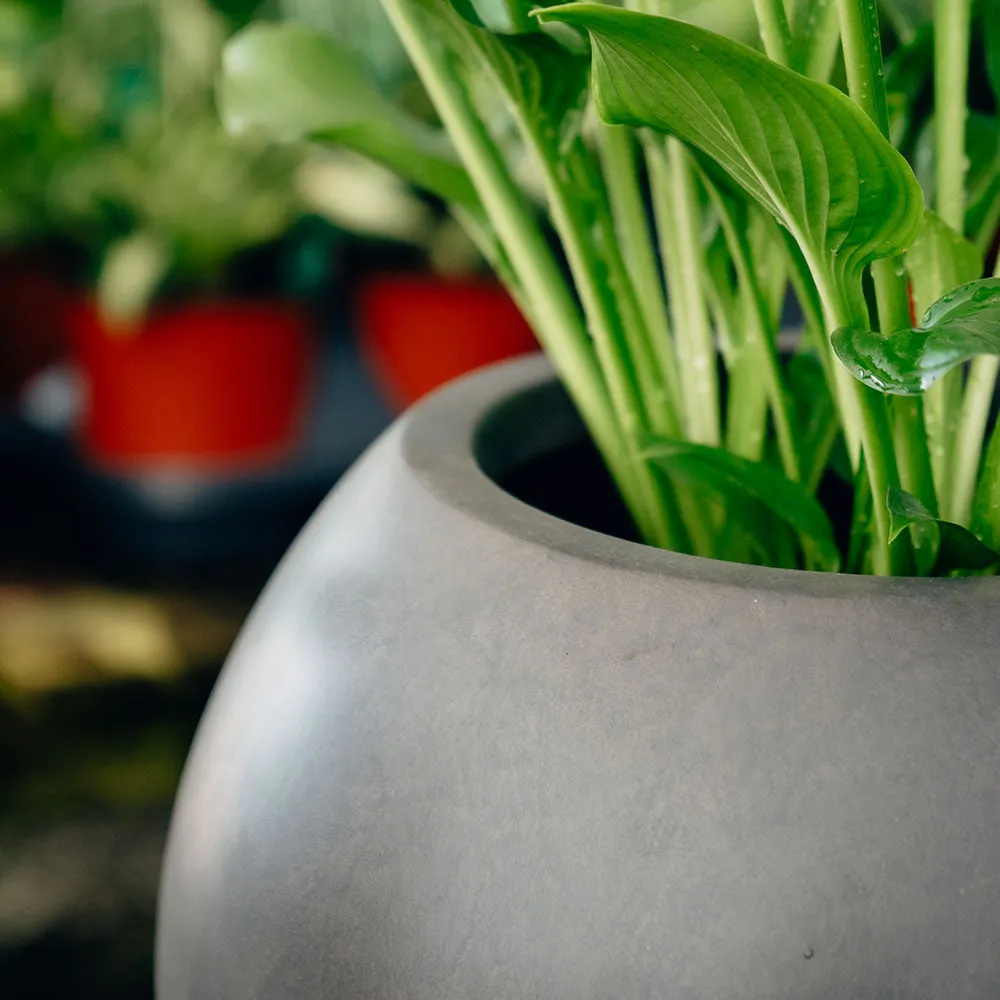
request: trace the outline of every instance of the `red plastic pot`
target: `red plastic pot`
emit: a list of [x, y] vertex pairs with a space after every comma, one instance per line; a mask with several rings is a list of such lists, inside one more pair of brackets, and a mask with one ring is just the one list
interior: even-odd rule
[[209, 301], [159, 310], [151, 314], [139, 328], [125, 335], [107, 330], [90, 302], [75, 308], [70, 324], [75, 352], [86, 383], [86, 407], [80, 433], [85, 452], [97, 463], [122, 468], [170, 464], [226, 469], [268, 464], [283, 456], [296, 441], [307, 400], [315, 349], [312, 325], [305, 311], [289, 304]]
[[360, 332], [362, 352], [391, 403], [403, 408], [452, 379], [494, 362], [539, 350], [531, 328], [507, 293], [496, 283], [478, 280], [448, 280], [426, 276], [387, 276], [372, 280], [363, 288], [360, 301]]

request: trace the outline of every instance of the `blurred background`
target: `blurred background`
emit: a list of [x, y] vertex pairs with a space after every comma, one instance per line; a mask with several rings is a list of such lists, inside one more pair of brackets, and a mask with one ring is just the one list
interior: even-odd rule
[[338, 477], [400, 409], [448, 379], [489, 361], [534, 350], [533, 338], [508, 298], [488, 279], [470, 245], [440, 209], [381, 171], [340, 153], [230, 139], [218, 125], [212, 93], [221, 46], [249, 18], [296, 15], [342, 39], [357, 39], [381, 85], [419, 112], [427, 106], [374, 2], [362, 0], [0, 0], [0, 981], [4, 998], [150, 998], [155, 887], [171, 801], [197, 720], [234, 635], [285, 548]]

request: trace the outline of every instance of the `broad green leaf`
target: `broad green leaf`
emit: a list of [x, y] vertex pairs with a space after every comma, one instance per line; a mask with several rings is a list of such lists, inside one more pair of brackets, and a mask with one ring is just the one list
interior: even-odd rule
[[914, 304], [918, 314], [922, 314], [947, 291], [981, 277], [984, 269], [983, 256], [976, 247], [950, 227], [934, 211], [926, 210], [920, 234], [905, 258], [905, 265], [912, 283]]
[[839, 571], [840, 557], [828, 516], [816, 499], [802, 486], [790, 480], [773, 467], [736, 456], [720, 449], [685, 442], [650, 438], [644, 449], [644, 456], [662, 467], [672, 476], [682, 477], [740, 501], [758, 501], [799, 535], [808, 567], [833, 572]]
[[593, 44], [593, 88], [599, 113], [608, 122], [648, 127], [680, 137], [718, 163], [738, 186], [772, 213], [790, 231], [812, 260], [842, 276], [857, 275], [872, 259], [904, 253], [918, 235], [923, 207], [922, 193], [908, 164], [855, 104], [832, 87], [809, 80], [773, 62], [752, 49], [682, 22], [613, 9], [592, 2], [549, 8], [538, 15], [544, 20], [556, 20], [589, 30]]
[[226, 46], [218, 89], [219, 113], [230, 132], [260, 131], [277, 141], [290, 142], [306, 139], [339, 144], [363, 153], [446, 200], [478, 210], [480, 200], [443, 133], [414, 120], [384, 98], [367, 77], [353, 53], [327, 37], [301, 25], [259, 23], [239, 32]]
[[890, 542], [894, 542], [907, 527], [918, 538], [927, 537], [932, 544], [925, 546], [915, 545], [918, 561], [917, 569], [920, 576], [944, 576], [988, 570], [1000, 563], [1000, 554], [988, 547], [968, 529], [960, 525], [938, 519], [915, 497], [895, 487], [890, 487], [886, 500], [890, 518]]
[[978, 355], [1000, 355], [1000, 279], [992, 278], [968, 283], [944, 295], [927, 310], [920, 327], [885, 337], [880, 334], [848, 328], [839, 329], [832, 337], [832, 344], [838, 357], [854, 376], [868, 386], [889, 394], [912, 395], [924, 391], [950, 370]]

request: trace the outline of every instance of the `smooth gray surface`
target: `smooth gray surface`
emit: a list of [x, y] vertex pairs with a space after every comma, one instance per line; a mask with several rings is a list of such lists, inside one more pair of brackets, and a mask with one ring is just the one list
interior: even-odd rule
[[503, 366], [439, 392], [394, 426], [331, 495], [286, 559], [237, 644], [201, 726], [177, 806], [160, 898], [158, 1000], [654, 1000], [984, 1000], [1000, 996], [1000, 675], [1000, 581], [891, 581], [753, 569], [668, 554], [585, 531], [528, 508], [494, 486], [475, 465], [469, 442], [484, 413], [512, 392], [549, 378], [545, 364], [532, 359]]

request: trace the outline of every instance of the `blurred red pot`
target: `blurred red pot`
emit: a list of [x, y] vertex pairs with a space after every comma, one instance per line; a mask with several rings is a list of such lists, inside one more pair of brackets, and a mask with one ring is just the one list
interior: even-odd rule
[[313, 329], [306, 310], [282, 303], [207, 301], [156, 310], [138, 328], [125, 335], [108, 330], [91, 303], [81, 303], [73, 312], [70, 325], [75, 353], [85, 381], [86, 403], [81, 429], [82, 445], [92, 460], [121, 470], [170, 464], [231, 471], [266, 465], [284, 456], [296, 442], [304, 415], [315, 352]]
[[538, 350], [538, 344], [528, 324], [508, 294], [496, 283], [480, 280], [452, 280], [423, 276], [385, 276], [370, 281], [362, 290], [360, 304], [361, 349], [391, 403], [402, 408], [458, 376], [491, 363]]

